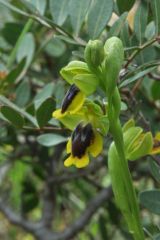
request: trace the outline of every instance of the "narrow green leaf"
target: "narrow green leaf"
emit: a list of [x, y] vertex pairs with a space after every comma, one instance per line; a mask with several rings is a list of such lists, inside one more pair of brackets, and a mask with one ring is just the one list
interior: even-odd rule
[[45, 11], [47, 2], [45, 1], [47, 0], [27, 0], [27, 2], [31, 3], [38, 11], [41, 15], [43, 15]]
[[91, 0], [79, 0], [81, 1], [70, 0], [69, 11], [69, 13], [71, 21], [72, 26], [74, 31], [77, 36], [79, 32], [86, 15], [87, 12], [91, 3]]
[[1, 112], [6, 119], [15, 126], [19, 128], [23, 128], [22, 127], [24, 123], [24, 120], [22, 116], [16, 111], [12, 108], [7, 106], [2, 106], [1, 108]]
[[129, 26], [127, 21], [126, 20], [121, 31], [120, 32], [120, 37], [123, 43], [124, 47], [127, 47], [127, 49], [130, 45], [130, 39]]
[[67, 140], [67, 138], [60, 135], [54, 134], [52, 134], [48, 133], [50, 134], [46, 134], [40, 135], [37, 139], [38, 143], [44, 146], [48, 147], [57, 145], [63, 142], [66, 142]]
[[54, 87], [54, 83], [49, 83], [45, 85], [43, 89], [38, 92], [34, 99], [35, 107], [36, 109], [40, 106], [43, 101], [49, 97], [51, 97], [51, 96], [53, 93]]
[[150, 190], [142, 192], [141, 192], [139, 196], [140, 201], [143, 206], [153, 213], [160, 215], [160, 190]]
[[156, 81], [158, 82], [153, 82], [153, 83], [151, 87], [151, 94], [153, 99], [156, 100], [160, 100], [160, 82]]
[[150, 40], [154, 38], [155, 34], [155, 25], [154, 21], [152, 21], [147, 25], [145, 33], [145, 38], [148, 40]]
[[21, 42], [17, 51], [17, 61], [20, 62], [25, 56], [26, 60], [26, 65], [28, 68], [28, 66], [31, 62], [33, 58], [35, 49], [35, 43], [34, 39], [33, 34], [29, 33], [26, 33], [26, 34]]
[[6, 98], [4, 96], [0, 95], [0, 102], [2, 105], [6, 105], [13, 109], [19, 113], [28, 120], [35, 126], [38, 127], [38, 125], [36, 119], [32, 116], [22, 109], [20, 108], [16, 105]]
[[50, 0], [49, 3], [50, 8], [50, 12], [55, 23], [56, 23], [61, 26], [64, 22], [65, 21], [68, 14], [68, 2], [70, 1], [66, 0]]
[[151, 2], [151, 6], [153, 14], [153, 16], [155, 23], [156, 30], [156, 34], [157, 36], [160, 32], [160, 16], [159, 12], [160, 6], [160, 0], [152, 0]]
[[65, 42], [63, 42], [59, 39], [57, 38], [53, 38], [55, 39], [51, 39], [51, 41], [48, 41], [50, 42], [46, 45], [45, 50], [49, 56], [54, 57], [59, 57], [63, 55], [66, 49], [66, 47], [64, 43]]
[[[11, 67], [16, 58], [17, 52], [19, 48], [19, 47], [24, 40], [24, 38], [26, 34], [29, 30], [31, 27], [33, 23], [33, 20], [32, 19], [28, 19], [28, 20], [25, 25], [15, 45], [15, 46], [12, 51], [9, 57], [7, 65], [9, 69]], [[13, 8], [14, 10], [14, 7]]]
[[140, 42], [140, 46], [141, 45], [144, 39], [145, 32], [147, 24], [148, 12], [148, 4], [145, 2], [141, 2], [140, 6], [139, 6], [137, 11], [135, 15], [134, 22], [134, 30], [137, 38]]
[[119, 18], [113, 25], [110, 30], [108, 34], [108, 38], [114, 36], [118, 36], [123, 28], [124, 25], [128, 14], [127, 12], [126, 12], [122, 14]]
[[18, 106], [20, 107], [24, 107], [28, 102], [31, 94], [31, 90], [30, 85], [28, 81], [22, 81], [16, 90], [16, 97], [15, 101]]
[[150, 169], [151, 172], [153, 177], [159, 182], [160, 182], [160, 167], [157, 163], [150, 159], [149, 163]]
[[141, 78], [142, 77], [143, 77], [147, 74], [153, 71], [156, 67], [155, 65], [154, 67], [150, 67], [146, 69], [143, 71], [138, 72], [136, 75], [125, 80], [120, 84], [120, 87], [124, 87], [131, 83], [132, 83], [137, 80]]
[[41, 104], [36, 113], [37, 120], [40, 127], [41, 127], [45, 126], [52, 117], [52, 113], [55, 109], [55, 106], [56, 104], [53, 98], [49, 98], [47, 99]]
[[24, 68], [26, 63], [26, 59], [24, 57], [15, 68], [8, 74], [6, 78], [6, 82], [10, 83], [10, 84], [15, 82], [18, 78], [22, 72]]
[[89, 12], [88, 16], [88, 20], [87, 24], [88, 26], [88, 30], [90, 38], [94, 39], [98, 37], [103, 30], [107, 24], [110, 18], [111, 18], [113, 7], [113, 0], [104, 0], [98, 1], [100, 0], [95, 0]]

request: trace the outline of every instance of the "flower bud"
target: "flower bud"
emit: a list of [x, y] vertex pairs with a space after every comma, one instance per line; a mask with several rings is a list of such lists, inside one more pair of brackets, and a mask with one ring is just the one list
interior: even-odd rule
[[113, 95], [115, 87], [116, 87], [118, 78], [119, 77], [119, 73], [121, 69], [123, 61], [124, 55], [124, 51], [122, 42], [119, 38], [115, 37], [110, 37], [106, 42], [104, 46], [105, 56], [105, 65], [104, 74], [105, 78], [104, 79], [108, 97]]
[[84, 56], [86, 62], [90, 69], [94, 71], [94, 69], [98, 67], [102, 62], [104, 58], [104, 50], [103, 43], [99, 40], [90, 40], [87, 45], [85, 49]]
[[81, 61], [71, 61], [68, 65], [61, 69], [60, 73], [63, 78], [69, 83], [72, 84], [74, 83], [73, 78], [79, 74], [89, 74], [91, 73], [86, 63]]

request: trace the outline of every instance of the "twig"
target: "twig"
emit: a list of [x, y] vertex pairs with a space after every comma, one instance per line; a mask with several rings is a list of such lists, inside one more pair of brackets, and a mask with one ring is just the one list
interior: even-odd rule
[[157, 81], [160, 81], [160, 75], [155, 74], [151, 73], [148, 73], [148, 76], [153, 79]]
[[91, 218], [98, 209], [100, 207], [109, 199], [110, 199], [112, 195], [112, 191], [111, 187], [107, 187], [109, 188], [105, 188], [98, 193], [95, 198], [90, 201], [86, 207], [86, 208], [78, 219], [69, 227], [61, 234], [59, 236], [56, 240], [69, 240], [71, 239], [86, 226], [89, 222]]
[[138, 47], [137, 48], [130, 56], [127, 61], [124, 67], [125, 68], [129, 67], [128, 66], [139, 53], [139, 52], [143, 50], [154, 43], [154, 42], [159, 41], [159, 37], [160, 39], [159, 35], [158, 37], [154, 38], [149, 41]]
[[4, 213], [4, 215], [9, 221], [10, 222], [15, 225], [16, 225], [33, 234], [42, 226], [38, 223], [34, 223], [34, 224], [31, 222], [23, 218], [19, 215], [15, 213], [14, 213], [13, 209], [12, 209], [8, 206], [6, 205], [6, 201], [4, 202], [1, 198], [0, 201], [0, 210], [3, 215]]
[[43, 204], [42, 217], [41, 221], [43, 224], [43, 226], [48, 227], [46, 228], [51, 229], [53, 219], [54, 215], [54, 211], [56, 207], [56, 184], [53, 184], [49, 181], [50, 177], [54, 177], [55, 175], [56, 164], [59, 159], [60, 159], [64, 148], [64, 144], [62, 143], [63, 144], [59, 144], [55, 150], [54, 154], [52, 158], [48, 159], [48, 165], [46, 166], [47, 170], [47, 175], [44, 190]]
[[50, 127], [36, 128], [25, 126], [24, 125], [23, 130], [37, 132], [50, 132], [48, 133], [53, 132], [63, 132], [64, 134], [64, 132], [68, 133], [69, 131], [69, 129], [54, 127]]

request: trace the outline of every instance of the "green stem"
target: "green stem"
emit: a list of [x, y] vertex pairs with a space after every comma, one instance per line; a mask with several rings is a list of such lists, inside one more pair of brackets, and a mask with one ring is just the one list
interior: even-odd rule
[[[135, 240], [144, 240], [144, 235], [141, 224], [140, 220], [139, 211], [138, 205], [135, 192], [133, 185], [126, 158], [125, 157], [122, 128], [120, 122], [119, 117], [116, 110], [115, 109], [114, 104], [115, 106], [115, 97], [113, 97], [109, 99], [108, 110], [108, 114], [110, 125], [110, 130], [112, 134], [115, 144], [116, 149], [118, 156], [116, 160], [115, 164], [112, 164], [112, 169], [114, 165], [115, 170], [115, 174], [118, 175], [120, 179], [118, 179], [118, 181], [122, 181], [121, 183], [116, 185], [115, 183], [113, 186], [113, 190], [116, 194], [117, 190], [119, 195], [119, 192], [121, 197], [119, 204], [119, 206], [127, 222], [130, 232], [132, 233]], [[117, 176], [114, 176], [115, 180]], [[123, 199], [125, 201], [120, 201]], [[113, 175], [114, 173], [114, 169], [113, 170]], [[119, 104], [118, 101], [117, 104]], [[120, 189], [115, 189], [118, 188]]]

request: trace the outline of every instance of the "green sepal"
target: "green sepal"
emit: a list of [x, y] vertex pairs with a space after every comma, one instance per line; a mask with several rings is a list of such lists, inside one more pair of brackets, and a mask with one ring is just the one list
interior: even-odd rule
[[106, 54], [104, 65], [103, 67], [105, 84], [108, 96], [112, 96], [114, 90], [116, 86], [120, 71], [123, 63], [124, 57], [124, 50], [122, 42], [119, 38], [115, 37], [110, 37], [106, 42], [104, 46], [105, 56]]
[[135, 126], [135, 122], [133, 118], [131, 119], [130, 119], [124, 124], [122, 129], [124, 134], [124, 132], [125, 132], [130, 128]]
[[97, 75], [91, 74], [80, 74], [76, 75], [73, 79], [73, 81], [75, 84], [84, 94], [89, 95], [93, 93], [96, 89], [99, 83], [99, 81], [97, 77], [95, 76]]
[[68, 83], [73, 84], [73, 79], [76, 75], [81, 74], [89, 74], [91, 73], [86, 63], [81, 61], [71, 61], [68, 65], [61, 69], [60, 73], [61, 75]]
[[133, 145], [134, 143], [142, 133], [143, 131], [143, 129], [139, 127], [133, 127], [129, 128], [123, 135], [124, 141], [124, 146], [126, 158], [129, 159], [130, 153], [132, 150]]
[[87, 98], [85, 102], [86, 112], [86, 119], [90, 122], [92, 123], [93, 127], [100, 131], [103, 135], [106, 135], [109, 129], [109, 122], [108, 117], [106, 114], [105, 116], [102, 109], [99, 105], [88, 99]]
[[84, 115], [78, 114], [73, 114], [71, 115], [67, 114], [67, 115], [60, 119], [59, 120], [64, 126], [71, 130], [75, 130], [74, 129], [78, 124], [79, 122], [85, 120], [85, 119]]
[[153, 138], [151, 132], [147, 132], [147, 133], [140, 135], [138, 139], [135, 142], [132, 147], [133, 149], [133, 151], [129, 152], [128, 155], [128, 159], [131, 160], [135, 160], [148, 154], [151, 152], [153, 145]]

